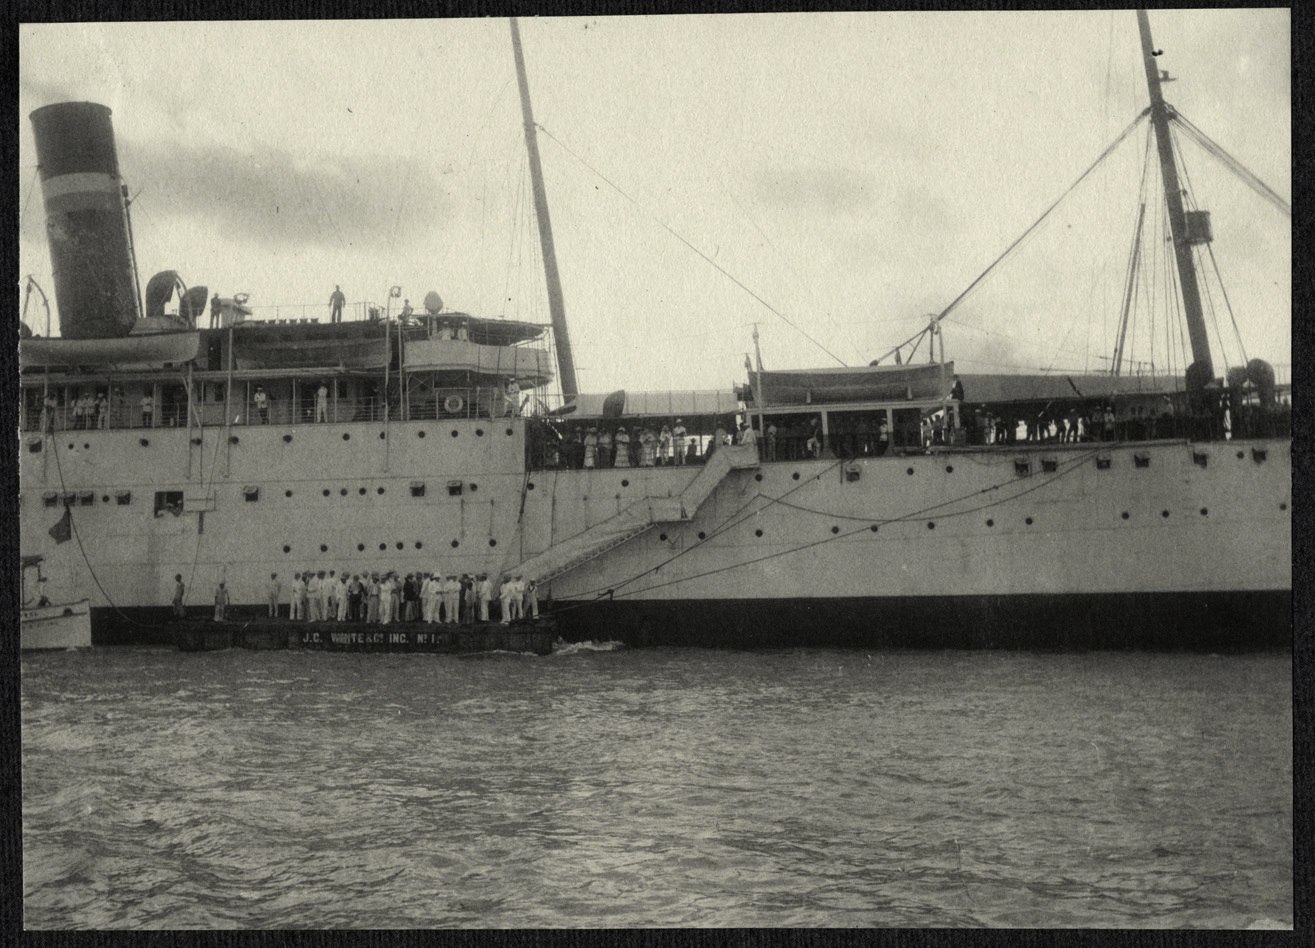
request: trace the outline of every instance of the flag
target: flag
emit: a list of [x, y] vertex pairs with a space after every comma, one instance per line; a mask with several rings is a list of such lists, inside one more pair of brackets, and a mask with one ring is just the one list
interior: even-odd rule
[[55, 540], [57, 544], [65, 542], [72, 538], [71, 514], [71, 509], [66, 506], [63, 514], [59, 521], [48, 531], [50, 536]]

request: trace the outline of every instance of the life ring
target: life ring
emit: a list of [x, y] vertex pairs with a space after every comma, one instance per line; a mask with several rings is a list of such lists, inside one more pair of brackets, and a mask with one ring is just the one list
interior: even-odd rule
[[444, 409], [447, 413], [453, 415], [460, 414], [463, 410], [465, 406], [464, 399], [459, 395], [454, 394], [447, 397], [443, 402]]

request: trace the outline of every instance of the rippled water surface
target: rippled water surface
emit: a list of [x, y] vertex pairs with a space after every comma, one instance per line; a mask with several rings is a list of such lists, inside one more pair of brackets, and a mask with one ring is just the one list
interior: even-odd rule
[[1243, 927], [1292, 923], [1291, 688], [1287, 654], [1245, 656], [935, 652], [603, 650], [574, 647], [548, 657], [381, 655], [233, 651], [197, 654], [134, 647], [22, 658], [24, 909], [27, 928], [789, 926], [948, 926]]

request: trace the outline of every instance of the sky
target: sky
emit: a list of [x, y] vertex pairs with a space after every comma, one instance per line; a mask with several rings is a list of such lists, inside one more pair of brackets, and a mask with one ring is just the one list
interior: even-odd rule
[[[570, 332], [582, 391], [714, 389], [742, 380], [755, 324], [769, 369], [868, 364], [943, 310], [1067, 189], [1148, 103], [1134, 13], [1102, 12], [779, 14], [524, 19], [520, 24]], [[19, 269], [53, 290], [29, 112], [54, 101], [91, 100], [112, 108], [122, 177], [130, 189], [140, 279], [167, 268], [221, 296], [246, 291], [257, 318], [326, 316], [334, 284], [355, 304], [384, 301], [394, 283], [415, 304], [435, 289], [450, 310], [549, 322], [507, 20], [451, 19], [390, 21], [208, 22], [21, 25], [19, 33]], [[1137, 212], [1147, 138], [1143, 122], [943, 324], [946, 354], [963, 372], [1108, 372]], [[1290, 22], [1287, 10], [1151, 11], [1167, 101], [1289, 202], [1291, 198]], [[1259, 355], [1283, 368], [1291, 361], [1291, 222], [1185, 137], [1181, 149], [1196, 206], [1212, 211], [1209, 316], [1217, 369]], [[1127, 349], [1135, 370], [1182, 371], [1184, 335], [1156, 272], [1165, 258], [1158, 177], [1150, 180], [1143, 268]], [[1218, 265], [1231, 315], [1212, 273]]]

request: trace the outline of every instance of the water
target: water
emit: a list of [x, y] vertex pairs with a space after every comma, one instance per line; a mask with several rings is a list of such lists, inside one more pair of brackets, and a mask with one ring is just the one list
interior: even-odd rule
[[549, 657], [382, 655], [234, 651], [198, 654], [135, 647], [24, 657], [22, 666], [24, 907], [27, 928], [830, 926], [1260, 927], [1292, 924], [1291, 663], [1288, 655], [1066, 654], [935, 652], [608, 650], [574, 647]]

